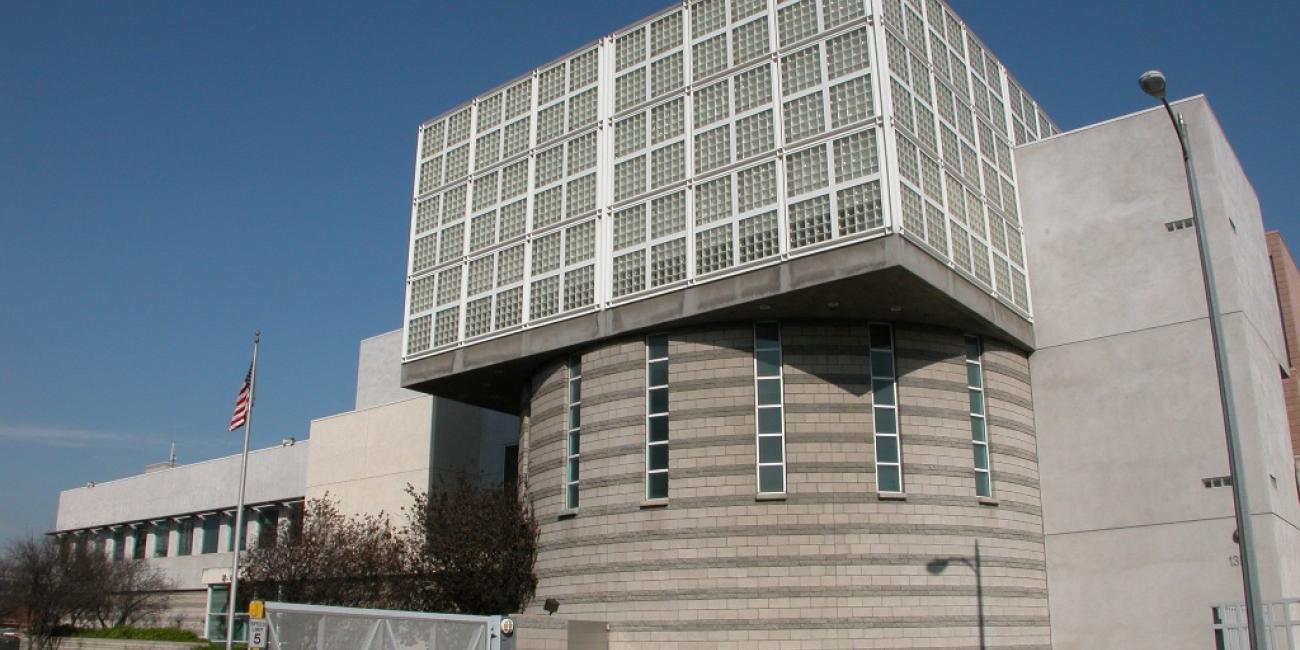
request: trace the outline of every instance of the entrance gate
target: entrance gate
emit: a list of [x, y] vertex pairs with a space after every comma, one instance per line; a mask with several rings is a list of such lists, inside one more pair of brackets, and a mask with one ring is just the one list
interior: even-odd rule
[[501, 630], [502, 616], [477, 616], [338, 607], [271, 602], [265, 602], [265, 614], [269, 629], [268, 650], [513, 650], [513, 638], [507, 638], [504, 644]]

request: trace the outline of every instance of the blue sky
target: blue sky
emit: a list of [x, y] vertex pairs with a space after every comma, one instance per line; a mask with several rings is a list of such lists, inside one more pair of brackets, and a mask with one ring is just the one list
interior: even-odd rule
[[[51, 528], [59, 490], [136, 473], [147, 463], [164, 459], [173, 440], [183, 463], [238, 452], [240, 438], [223, 427], [247, 364], [253, 329], [264, 331], [254, 447], [307, 435], [309, 420], [351, 408], [358, 340], [400, 326], [416, 127], [422, 120], [669, 4], [665, 0], [481, 0], [350, 4], [319, 2], [0, 2], [0, 541]], [[953, 5], [1063, 128], [1070, 129], [1150, 106], [1134, 80], [1153, 66], [1168, 73], [1172, 97], [1206, 93], [1256, 188], [1268, 228], [1278, 228], [1300, 249], [1300, 75], [1299, 2], [1046, 2], [1042, 0], [956, 0]]]

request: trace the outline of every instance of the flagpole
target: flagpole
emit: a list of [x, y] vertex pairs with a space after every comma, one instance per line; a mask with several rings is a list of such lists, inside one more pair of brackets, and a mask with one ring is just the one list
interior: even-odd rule
[[243, 446], [235, 528], [233, 532], [233, 556], [229, 599], [227, 605], [227, 623], [226, 650], [232, 650], [233, 646], [234, 623], [237, 604], [237, 591], [239, 578], [240, 540], [245, 537], [244, 506], [250, 433], [255, 402], [255, 389], [258, 348], [260, 341], [260, 330], [255, 333], [249, 379], [249, 399], [244, 430]]

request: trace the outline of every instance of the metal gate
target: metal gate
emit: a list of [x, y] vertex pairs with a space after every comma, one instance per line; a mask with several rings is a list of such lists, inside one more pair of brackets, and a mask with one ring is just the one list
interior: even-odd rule
[[[1289, 599], [1265, 603], [1263, 608], [1267, 638], [1262, 641], [1266, 650], [1300, 650], [1300, 598]], [[1245, 609], [1245, 605], [1239, 602], [1216, 605], [1212, 609], [1216, 650], [1247, 650], [1249, 646]]]
[[269, 629], [268, 649], [273, 650], [510, 650], [514, 644], [508, 641], [503, 648], [500, 616], [477, 616], [338, 607], [267, 602], [264, 607]]

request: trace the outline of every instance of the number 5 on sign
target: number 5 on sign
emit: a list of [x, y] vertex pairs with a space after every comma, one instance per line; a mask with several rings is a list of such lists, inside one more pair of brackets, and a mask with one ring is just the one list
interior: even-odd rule
[[254, 619], [249, 621], [249, 635], [248, 648], [267, 648], [268, 626], [267, 621]]

